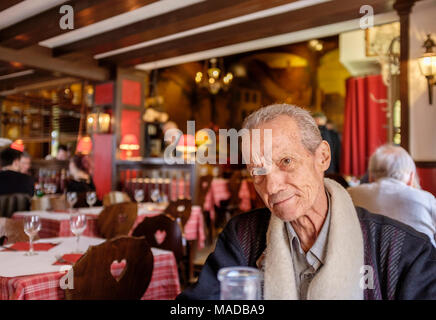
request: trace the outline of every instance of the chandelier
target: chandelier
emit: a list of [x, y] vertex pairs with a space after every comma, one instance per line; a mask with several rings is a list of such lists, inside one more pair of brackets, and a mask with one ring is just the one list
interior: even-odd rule
[[223, 59], [212, 58], [204, 63], [204, 70], [196, 73], [195, 80], [196, 84], [200, 87], [205, 88], [212, 94], [216, 94], [222, 89], [227, 90], [233, 79], [233, 74], [230, 72], [225, 73]]

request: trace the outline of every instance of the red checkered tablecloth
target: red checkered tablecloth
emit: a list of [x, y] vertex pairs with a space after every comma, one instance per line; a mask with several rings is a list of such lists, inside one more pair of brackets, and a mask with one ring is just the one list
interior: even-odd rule
[[[29, 276], [23, 276], [10, 278], [6, 277], [0, 277], [0, 300], [60, 300], [65, 298], [64, 290], [60, 288], [60, 279], [66, 272], [52, 272], [48, 273]], [[144, 300], [173, 300], [180, 292], [180, 286], [176, 260], [172, 252], [160, 250], [158, 254], [154, 253], [158, 250], [153, 249], [154, 263], [152, 277], [148, 288], [142, 298]]]
[[228, 200], [231, 196], [228, 187], [229, 180], [220, 178], [216, 178], [212, 180], [210, 188], [205, 198], [205, 201], [203, 207], [204, 211], [209, 211], [212, 222], [215, 220], [215, 212], [214, 205], [220, 206], [220, 200]]

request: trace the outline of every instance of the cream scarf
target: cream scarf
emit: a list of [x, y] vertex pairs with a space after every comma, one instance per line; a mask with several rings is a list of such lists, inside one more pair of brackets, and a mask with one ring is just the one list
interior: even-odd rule
[[[364, 264], [364, 254], [362, 233], [358, 218], [352, 201], [346, 190], [334, 181], [326, 178], [324, 184], [331, 197], [331, 215], [325, 263], [318, 271], [309, 286], [307, 298], [311, 300], [337, 299], [342, 300], [363, 300], [363, 290], [360, 286], [360, 269]], [[267, 233], [267, 248], [265, 253], [264, 298], [268, 300], [294, 300], [298, 298], [296, 288], [293, 263], [290, 253], [289, 241], [283, 221], [272, 213]]]

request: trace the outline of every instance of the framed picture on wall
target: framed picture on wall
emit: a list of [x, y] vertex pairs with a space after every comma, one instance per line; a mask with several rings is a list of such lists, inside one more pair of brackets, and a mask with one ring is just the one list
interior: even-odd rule
[[386, 55], [389, 49], [390, 44], [394, 38], [399, 37], [400, 33], [400, 26], [399, 22], [395, 22], [386, 24], [369, 28], [365, 30], [365, 42], [366, 56], [371, 57], [382, 55]]

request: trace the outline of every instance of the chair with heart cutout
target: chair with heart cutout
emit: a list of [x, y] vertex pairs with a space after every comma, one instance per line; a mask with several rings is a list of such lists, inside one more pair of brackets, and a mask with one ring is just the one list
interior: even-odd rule
[[187, 280], [188, 264], [186, 248], [186, 241], [184, 238], [182, 233], [180, 220], [173, 217], [167, 214], [159, 214], [161, 215], [146, 218], [134, 229], [132, 235], [137, 237], [141, 236], [145, 236], [149, 244], [153, 247], [171, 251], [173, 252], [179, 267], [179, 273], [182, 284], [186, 284]]
[[125, 203], [119, 203], [107, 206], [102, 211], [99, 215], [98, 218], [97, 224], [100, 236], [109, 239], [118, 236], [124, 235], [128, 235], [136, 220], [138, 208], [137, 203], [131, 202]]
[[153, 270], [153, 256], [150, 245], [144, 237], [127, 237], [123, 236], [109, 240], [99, 245], [89, 247], [88, 251], [72, 266], [73, 274], [73, 289], [66, 289], [65, 295], [67, 300], [131, 300], [140, 299], [146, 291], [150, 283]]
[[180, 218], [182, 231], [183, 234], [183, 229], [190, 217], [191, 213], [192, 205], [192, 201], [189, 199], [179, 199], [174, 201], [170, 201], [168, 205], [164, 210], [165, 214], [169, 215], [176, 219]]

